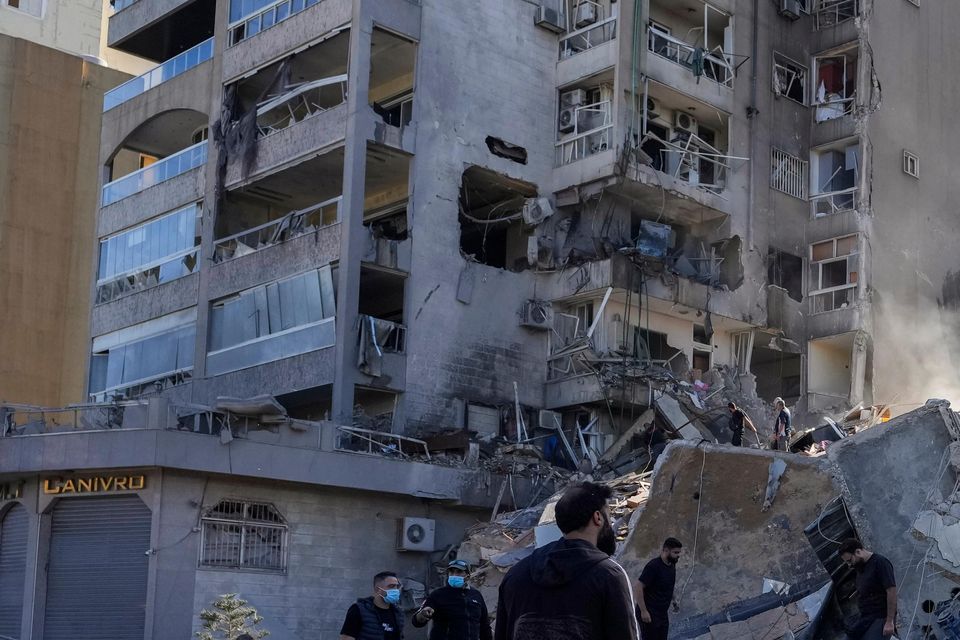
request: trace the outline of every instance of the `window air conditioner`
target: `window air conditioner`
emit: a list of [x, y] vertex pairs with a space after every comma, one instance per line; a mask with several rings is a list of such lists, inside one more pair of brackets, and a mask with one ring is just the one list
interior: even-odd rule
[[538, 7], [535, 18], [535, 25], [558, 34], [562, 33], [566, 30], [561, 17], [560, 12], [553, 8], [542, 5]]
[[397, 550], [404, 551], [433, 552], [435, 548], [435, 520], [425, 518], [408, 517], [397, 519]]
[[586, 91], [583, 89], [576, 89], [562, 92], [560, 98], [561, 107], [573, 107], [580, 106], [586, 103]]
[[660, 107], [659, 103], [655, 99], [647, 97], [646, 102], [646, 109], [647, 113], [646, 116], [648, 121], [652, 121], [658, 119], [660, 115], [659, 111]]
[[577, 7], [575, 25], [578, 29], [597, 22], [597, 6], [590, 2], [581, 2]]
[[553, 309], [549, 302], [538, 300], [529, 300], [524, 303], [522, 314], [521, 326], [532, 329], [543, 330], [549, 330], [553, 325]]
[[696, 134], [697, 132], [697, 120], [689, 114], [684, 112], [678, 111], [675, 115], [674, 124], [675, 128], [681, 130]]
[[792, 21], [798, 20], [799, 19], [804, 8], [804, 3], [800, 0], [780, 0], [779, 14], [784, 17]]

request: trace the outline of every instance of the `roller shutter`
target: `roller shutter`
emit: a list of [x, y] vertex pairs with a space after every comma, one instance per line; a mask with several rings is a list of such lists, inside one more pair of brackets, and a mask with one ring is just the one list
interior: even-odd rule
[[0, 520], [0, 637], [20, 639], [24, 589], [28, 527], [28, 516], [26, 508], [18, 503], [12, 506]]
[[143, 640], [148, 573], [148, 557], [146, 553], [150, 547], [151, 512], [136, 495], [61, 499], [53, 509], [52, 526], [43, 635], [44, 640]]

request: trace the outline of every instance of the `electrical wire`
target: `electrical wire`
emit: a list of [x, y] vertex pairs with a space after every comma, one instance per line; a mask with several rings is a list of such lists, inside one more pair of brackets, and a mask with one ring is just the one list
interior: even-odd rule
[[[691, 568], [681, 588], [680, 594], [676, 600], [678, 607], [682, 601], [687, 586], [693, 574], [696, 567], [696, 557], [699, 533], [699, 524], [703, 499], [703, 479], [706, 457], [706, 450], [701, 448], [702, 456], [703, 456], [699, 478], [698, 500], [694, 540], [692, 552]], [[698, 449], [705, 442], [701, 441], [697, 446]]]

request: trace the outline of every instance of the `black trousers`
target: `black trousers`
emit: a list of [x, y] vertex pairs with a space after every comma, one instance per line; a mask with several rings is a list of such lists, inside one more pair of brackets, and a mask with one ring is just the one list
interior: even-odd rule
[[669, 620], [659, 621], [655, 620], [650, 623], [646, 623], [640, 622], [640, 630], [641, 640], [667, 640], [669, 629]]
[[731, 440], [731, 444], [734, 446], [742, 446], [743, 431], [734, 431]]
[[891, 637], [882, 633], [885, 620], [882, 618], [869, 618], [867, 619], [859, 619], [856, 623], [847, 626], [846, 633], [849, 640], [887, 640]]

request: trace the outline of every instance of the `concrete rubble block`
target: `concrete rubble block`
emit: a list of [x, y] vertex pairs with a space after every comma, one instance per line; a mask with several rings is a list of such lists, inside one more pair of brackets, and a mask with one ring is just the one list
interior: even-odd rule
[[949, 450], [949, 463], [952, 470], [956, 473], [960, 473], [960, 442], [955, 442], [950, 443]]

